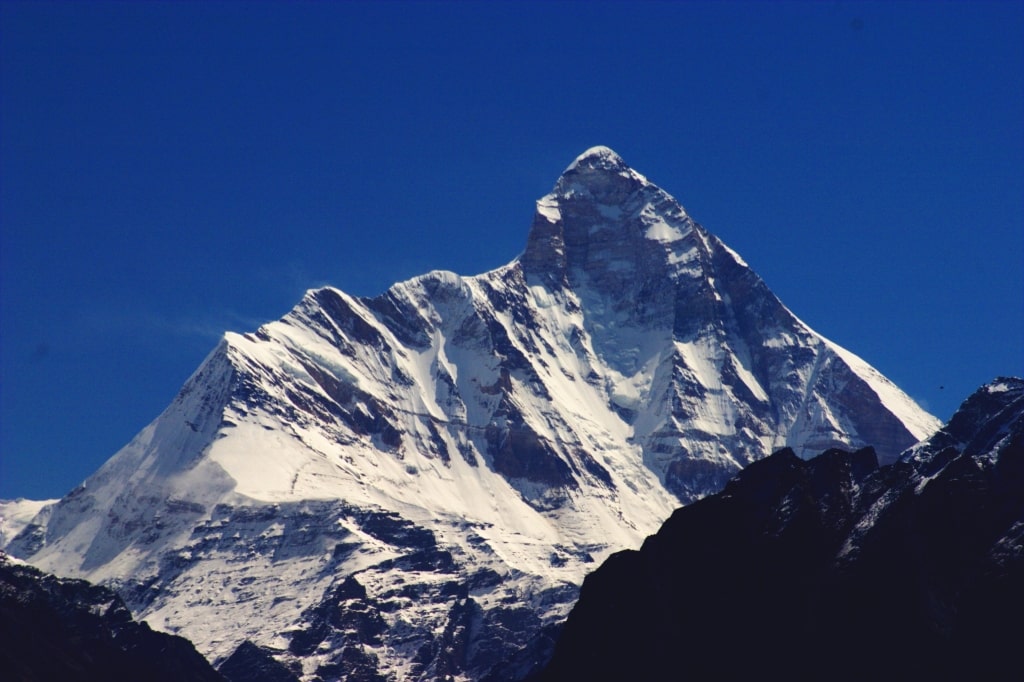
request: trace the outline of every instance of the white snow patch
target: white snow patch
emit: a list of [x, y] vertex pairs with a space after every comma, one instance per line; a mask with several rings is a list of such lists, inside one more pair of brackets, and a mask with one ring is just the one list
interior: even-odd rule
[[558, 203], [557, 198], [552, 195], [547, 195], [536, 202], [536, 209], [538, 213], [546, 218], [550, 222], [554, 224], [558, 222], [562, 219], [561, 212]]
[[31, 523], [44, 508], [57, 502], [57, 499], [43, 500], [30, 500], [22, 498], [12, 500], [0, 500], [0, 549], [2, 549], [27, 526]]
[[659, 221], [649, 225], [645, 233], [646, 239], [667, 243], [671, 243], [682, 239], [684, 235], [681, 230], [674, 226], [670, 225], [664, 221]]

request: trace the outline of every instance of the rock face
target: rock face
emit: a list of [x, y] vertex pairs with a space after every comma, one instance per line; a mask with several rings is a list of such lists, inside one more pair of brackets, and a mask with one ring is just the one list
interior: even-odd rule
[[679, 506], [715, 492], [739, 469], [786, 445], [802, 457], [829, 447], [872, 445], [888, 461], [939, 425], [865, 362], [814, 333], [787, 310], [740, 258], [690, 218], [678, 203], [604, 147], [580, 155], [540, 201], [522, 257], [494, 271], [469, 278], [438, 271], [396, 285], [376, 298], [355, 298], [332, 288], [313, 290], [285, 317], [248, 334], [228, 333], [163, 414], [84, 483], [18, 534], [9, 549], [45, 569], [112, 584], [154, 626], [188, 635], [212, 661], [225, 661], [244, 641], [313, 679], [516, 679], [542, 660], [586, 573], [615, 550], [637, 546]]
[[31, 567], [14, 563], [0, 552], [0, 665], [5, 679], [14, 682], [32, 682], [48, 680], [82, 680], [178, 682], [184, 680], [219, 682], [225, 681], [185, 638], [152, 631], [145, 623], [136, 623], [122, 600], [110, 590], [79, 580], [60, 579]]
[[241, 644], [229, 658], [220, 665], [219, 672], [230, 682], [298, 682], [299, 678], [295, 672], [274, 658], [272, 653], [247, 640]]
[[698, 679], [950, 679], [1018, 679], [1024, 595], [1024, 380], [1000, 379], [972, 395], [943, 429], [910, 451], [896, 464], [878, 469], [871, 449], [850, 454], [834, 450], [805, 462], [786, 449], [746, 468], [721, 492], [678, 511], [640, 550], [617, 553], [585, 580], [579, 602], [569, 616], [549, 667], [537, 680]]

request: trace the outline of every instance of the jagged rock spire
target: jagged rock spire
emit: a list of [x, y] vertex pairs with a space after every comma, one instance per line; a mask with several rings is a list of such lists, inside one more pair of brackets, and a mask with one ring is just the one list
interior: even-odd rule
[[633, 290], [627, 281], [640, 272], [663, 277], [680, 258], [671, 254], [679, 250], [681, 241], [692, 231], [693, 223], [675, 199], [627, 165], [619, 155], [607, 147], [597, 146], [588, 150], [575, 159], [560, 176], [551, 192], [539, 200], [525, 251], [520, 260], [527, 279], [538, 280], [553, 288], [578, 285], [584, 279], [593, 279], [598, 290], [626, 292]]

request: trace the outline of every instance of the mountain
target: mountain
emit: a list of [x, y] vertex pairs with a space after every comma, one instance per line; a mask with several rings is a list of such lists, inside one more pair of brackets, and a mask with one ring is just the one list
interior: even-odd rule
[[79, 580], [60, 579], [11, 560], [0, 552], [0, 668], [9, 682], [40, 682], [48, 680], [104, 680], [110, 682], [144, 680], [175, 682], [186, 680], [197, 682], [224, 682], [224, 678], [183, 638], [152, 631], [146, 624], [135, 622], [121, 599], [110, 590]]
[[246, 334], [228, 333], [162, 414], [78, 488], [53, 505], [8, 545], [10, 551], [45, 569], [114, 586], [136, 614], [160, 629], [185, 634], [213, 661], [270, 659], [300, 667], [303, 679], [518, 679], [544, 660], [586, 574], [613, 551], [638, 545], [679, 506], [715, 492], [737, 471], [783, 446], [807, 457], [823, 448], [872, 444], [887, 462], [940, 425], [863, 360], [816, 334], [786, 309], [742, 259], [689, 217], [675, 200], [602, 146], [577, 157], [538, 204], [524, 252], [505, 267], [470, 278], [438, 271], [395, 285], [381, 296], [359, 299], [332, 288], [312, 289], [286, 317]]
[[1024, 380], [1002, 378], [972, 394], [945, 427], [893, 465], [879, 468], [872, 449], [850, 453], [832, 450], [805, 462], [787, 448], [744, 469], [723, 491], [677, 511], [639, 550], [617, 553], [586, 579], [547, 669], [537, 680], [708, 679], [862, 679], [999, 680], [1020, 679], [1019, 644], [1024, 638], [1024, 406]]

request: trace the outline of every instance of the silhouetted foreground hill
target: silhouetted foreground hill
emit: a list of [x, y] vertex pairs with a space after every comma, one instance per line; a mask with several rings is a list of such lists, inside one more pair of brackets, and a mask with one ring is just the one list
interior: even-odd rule
[[805, 462], [786, 449], [747, 467], [720, 493], [677, 511], [638, 551], [618, 552], [587, 578], [541, 680], [679, 680], [772, 678], [851, 680], [876, 679], [1021, 679], [1019, 647], [1024, 638], [1024, 397], [1024, 380], [1001, 378], [972, 395], [942, 430], [906, 453], [895, 465], [880, 468], [870, 448], [851, 453], [832, 450]]
[[108, 589], [81, 580], [59, 579], [29, 566], [11, 563], [4, 554], [0, 555], [0, 677], [9, 682], [35, 682], [93, 680], [108, 682], [126, 681], [169, 682], [225, 682], [187, 639], [151, 630], [147, 624], [135, 622], [121, 599]]

